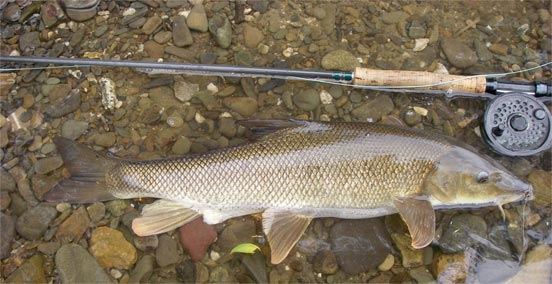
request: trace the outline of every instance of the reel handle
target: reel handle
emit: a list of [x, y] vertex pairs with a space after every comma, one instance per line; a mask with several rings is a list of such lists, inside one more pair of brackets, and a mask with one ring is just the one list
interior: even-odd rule
[[[383, 86], [411, 86], [436, 84], [448, 81], [466, 78], [466, 76], [442, 74], [420, 71], [385, 70], [371, 69], [359, 67], [354, 69], [353, 83], [358, 85]], [[471, 93], [484, 93], [487, 85], [485, 77], [477, 77], [457, 81], [452, 83], [426, 87], [418, 89], [452, 91]]]

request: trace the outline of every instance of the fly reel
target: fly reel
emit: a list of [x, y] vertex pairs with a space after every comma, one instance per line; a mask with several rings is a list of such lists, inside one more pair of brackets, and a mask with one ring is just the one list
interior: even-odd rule
[[508, 93], [510, 94], [499, 95], [488, 103], [483, 120], [483, 135], [486, 141], [495, 152], [509, 156], [527, 156], [534, 155], [548, 149], [552, 146], [552, 136], [551, 132], [552, 118], [551, 114], [547, 106], [538, 98], [530, 95], [519, 93]]

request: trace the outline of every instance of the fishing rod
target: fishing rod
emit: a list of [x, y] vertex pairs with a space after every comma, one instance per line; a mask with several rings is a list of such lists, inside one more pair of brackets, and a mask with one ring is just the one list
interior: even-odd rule
[[[84, 66], [129, 67], [148, 74], [181, 74], [211, 76], [248, 77], [262, 77], [292, 80], [301, 80], [349, 86], [357, 88], [391, 91], [441, 93], [451, 97], [455, 93], [484, 98], [492, 98], [487, 106], [482, 126], [484, 138], [494, 151], [509, 156], [530, 156], [552, 147], [552, 137], [551, 132], [552, 116], [543, 101], [552, 99], [552, 82], [515, 82], [495, 79], [510, 74], [524, 72], [551, 65], [550, 61], [537, 67], [507, 73], [467, 76], [431, 73], [422, 71], [380, 70], [358, 67], [351, 71], [333, 71], [299, 70], [279, 68], [243, 67], [244, 66], [137, 61], [105, 60], [70, 58], [9, 56], [0, 56], [0, 62], [66, 65], [66, 67]], [[0, 71], [9, 71], [9, 68]]]

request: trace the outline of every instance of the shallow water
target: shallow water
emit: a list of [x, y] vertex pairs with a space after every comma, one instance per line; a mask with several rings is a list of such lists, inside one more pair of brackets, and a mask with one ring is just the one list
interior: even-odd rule
[[[6, 282], [70, 282], [67, 275], [81, 275], [80, 281], [155, 282], [382, 282], [550, 283], [552, 262], [551, 205], [551, 151], [525, 158], [508, 158], [492, 153], [480, 136], [479, 125], [487, 102], [476, 99], [447, 99], [437, 95], [384, 93], [325, 84], [252, 78], [235, 78], [164, 75], [150, 76], [128, 68], [87, 67], [13, 71], [14, 84], [2, 78], [0, 132], [2, 175], [1, 207], [2, 213], [2, 279]], [[397, 215], [357, 223], [329, 218], [315, 220], [284, 263], [269, 265], [270, 250], [263, 237], [258, 216], [237, 218], [216, 226], [219, 237], [199, 263], [193, 264], [178, 240], [177, 230], [158, 237], [140, 238], [133, 234], [129, 224], [147, 200], [117, 201], [88, 205], [42, 203], [42, 195], [65, 175], [51, 138], [61, 135], [122, 158], [148, 159], [197, 153], [246, 142], [246, 130], [234, 123], [244, 118], [293, 118], [329, 121], [370, 121], [402, 125], [440, 132], [463, 140], [499, 161], [518, 176], [534, 184], [535, 200], [505, 205], [504, 219], [498, 208], [437, 211], [437, 238], [430, 247], [416, 251], [404, 245], [405, 226]], [[2, 20], [2, 54], [133, 60], [163, 60], [167, 62], [197, 62], [317, 70], [360, 62], [360, 66], [378, 69], [440, 71], [464, 75], [517, 71], [551, 61], [551, 5], [549, 1], [419, 1], [342, 1], [246, 1], [243, 22], [237, 23], [235, 1], [204, 1], [207, 19], [228, 16], [232, 28], [227, 38], [200, 31], [191, 31], [193, 43], [178, 48], [174, 45], [190, 39], [172, 28], [177, 15], [189, 13], [193, 5], [183, 1], [140, 1], [102, 1], [94, 18], [78, 23], [63, 16], [63, 8], [49, 2], [22, 7], [22, 23]], [[98, 227], [108, 226], [123, 234], [108, 240], [121, 245], [121, 254], [130, 253], [122, 265], [115, 256], [99, 257], [92, 238]], [[551, 81], [552, 73], [549, 67], [510, 76], [510, 80]], [[253, 256], [228, 254], [232, 247], [242, 242], [255, 242], [262, 250]], [[114, 81], [116, 97], [102, 103], [102, 77]], [[99, 261], [98, 278], [90, 277], [79, 265], [97, 267]], [[13, 2], [3, 9], [4, 19], [12, 15], [17, 8]], [[83, 263], [73, 264], [65, 252], [82, 255]], [[345, 56], [328, 61], [328, 54], [341, 49]], [[61, 101], [78, 89], [80, 98]], [[348, 229], [347, 225], [374, 228], [368, 231]], [[122, 16], [131, 14], [131, 7], [137, 18], [127, 22]], [[2, 62], [2, 68], [25, 66]], [[350, 237], [343, 247], [336, 239]], [[85, 249], [67, 247], [69, 241]], [[59, 16], [56, 21], [44, 14]], [[232, 44], [221, 48], [229, 38]], [[189, 25], [205, 26], [201, 21]]]

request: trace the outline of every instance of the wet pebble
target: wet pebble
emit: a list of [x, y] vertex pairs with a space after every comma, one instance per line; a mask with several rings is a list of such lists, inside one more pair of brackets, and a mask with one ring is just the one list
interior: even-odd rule
[[441, 47], [447, 58], [451, 64], [458, 68], [466, 68], [472, 66], [476, 64], [478, 59], [476, 53], [472, 49], [462, 42], [456, 39], [452, 39], [443, 39], [441, 42]]
[[90, 251], [102, 267], [110, 268], [129, 269], [137, 261], [137, 254], [136, 250], [124, 237], [120, 231], [107, 227], [99, 227], [93, 231], [90, 240]]
[[328, 53], [322, 58], [321, 65], [323, 69], [330, 70], [334, 70], [349, 71], [360, 65], [357, 59], [349, 51], [343, 50], [336, 50]]
[[399, 250], [401, 254], [402, 262], [403, 267], [408, 268], [415, 267], [419, 266], [423, 264], [424, 253], [423, 249], [416, 249], [411, 246], [412, 239], [408, 236], [400, 233], [392, 233], [391, 236], [396, 246]]
[[403, 113], [402, 117], [404, 122], [408, 125], [411, 126], [413, 126], [421, 122], [421, 115], [412, 109], [406, 109]]
[[56, 267], [62, 283], [110, 283], [112, 282], [110, 278], [105, 272], [103, 268], [99, 266], [94, 258], [87, 250], [80, 246], [75, 244], [66, 244], [57, 251], [55, 258]]
[[172, 34], [173, 38], [173, 43], [178, 47], [184, 47], [193, 44], [193, 38], [191, 33], [186, 23], [186, 18], [183, 16], [177, 15], [173, 20], [173, 30]]
[[163, 267], [177, 263], [181, 257], [177, 249], [177, 242], [168, 235], [167, 234], [163, 234], [158, 237], [159, 241], [158, 247], [156, 249], [156, 258], [157, 264], [161, 267]]
[[187, 251], [193, 261], [197, 261], [201, 260], [204, 256], [208, 248], [217, 238], [217, 234], [213, 227], [203, 222], [203, 218], [199, 218], [179, 228], [179, 234], [180, 242], [183, 248]]
[[96, 223], [103, 219], [104, 215], [105, 215], [106, 209], [104, 204], [100, 202], [96, 202], [86, 208], [91, 221], [94, 223]]
[[508, 46], [504, 44], [491, 44], [488, 48], [490, 52], [500, 55], [504, 56], [508, 54]]
[[62, 137], [73, 140], [75, 140], [78, 138], [87, 131], [88, 127], [88, 123], [83, 121], [69, 120], [62, 125]]
[[394, 108], [394, 104], [390, 97], [386, 95], [381, 95], [371, 100], [352, 110], [351, 114], [355, 117], [361, 121], [370, 121], [375, 122], [381, 119], [381, 117], [388, 114], [392, 112]]
[[174, 84], [174, 91], [175, 97], [179, 100], [183, 102], [186, 102], [190, 100], [198, 93], [199, 89], [199, 85], [195, 84], [189, 83], [183, 80], [176, 80]]
[[67, 114], [71, 113], [79, 108], [81, 104], [81, 96], [79, 92], [75, 91], [68, 96], [57, 103], [48, 105], [45, 109], [45, 113], [54, 118], [62, 117]]
[[136, 248], [142, 251], [146, 251], [151, 249], [155, 250], [158, 247], [159, 243], [159, 239], [157, 235], [153, 235], [149, 236], [139, 237], [138, 236], [134, 238], [134, 244]]
[[187, 137], [183, 136], [182, 136], [176, 140], [171, 149], [175, 154], [182, 155], [186, 154], [189, 152], [192, 145], [192, 143]]
[[142, 32], [146, 34], [146, 35], [150, 35], [151, 34], [159, 28], [163, 21], [158, 15], [154, 15], [146, 20], [146, 21], [142, 27]]
[[44, 194], [52, 189], [59, 181], [58, 179], [53, 176], [41, 175], [34, 175], [31, 180], [32, 188], [33, 191], [35, 195], [38, 199], [42, 199]]
[[232, 274], [230, 273], [229, 269], [224, 266], [216, 266], [210, 271], [209, 276], [209, 283], [229, 283], [236, 282], [236, 280]]
[[382, 14], [380, 19], [386, 24], [396, 24], [402, 21], [405, 21], [409, 16], [406, 12], [400, 11], [391, 11], [393, 12], [384, 13]]
[[314, 271], [319, 273], [326, 274], [332, 274], [336, 273], [339, 267], [338, 266], [336, 257], [333, 251], [329, 250], [320, 250], [315, 256], [313, 262], [313, 267]]
[[159, 44], [165, 44], [169, 42], [172, 38], [172, 32], [168, 31], [161, 31], [157, 33], [156, 33], [153, 39], [156, 42]]
[[15, 225], [15, 218], [11, 216], [7, 215], [0, 211], [0, 225], [2, 229], [0, 232], [0, 259], [4, 259], [10, 255], [11, 249], [11, 245], [15, 238], [15, 232], [16, 234]]
[[43, 255], [35, 255], [30, 258], [24, 263], [6, 279], [6, 283], [46, 283], [45, 273], [44, 268], [44, 264], [45, 260]]
[[256, 48], [258, 44], [262, 42], [264, 38], [262, 31], [257, 28], [252, 26], [248, 24], [247, 24], [245, 25], [244, 26], [243, 33], [245, 46], [249, 48]]
[[268, 283], [268, 280], [266, 268], [266, 260], [263, 254], [259, 253], [255, 253], [251, 255], [244, 255], [242, 259], [242, 263], [247, 270], [249, 275], [258, 283]]
[[435, 256], [431, 265], [433, 276], [441, 283], [458, 283], [464, 281], [466, 278], [467, 266], [465, 262], [465, 257], [463, 252], [459, 253], [453, 254], [446, 254], [440, 253]]
[[409, 275], [418, 283], [432, 283], [436, 282], [433, 280], [435, 280], [431, 273], [423, 266], [415, 268], [414, 268], [408, 271]]
[[451, 219], [439, 240], [439, 245], [444, 252], [449, 253], [453, 253], [462, 251], [474, 244], [479, 243], [479, 238], [486, 239], [487, 233], [487, 224], [482, 217], [470, 214], [462, 214], [455, 216]]
[[110, 201], [105, 204], [107, 209], [110, 214], [116, 217], [122, 216], [128, 206], [128, 201], [126, 200], [117, 199], [117, 200]]
[[8, 192], [6, 191], [0, 191], [0, 210], [3, 211], [7, 209], [11, 203], [11, 198]]
[[114, 145], [116, 141], [116, 134], [113, 132], [106, 132], [108, 133], [103, 133], [95, 135], [94, 138], [94, 144], [104, 147], [110, 147]]
[[228, 97], [223, 99], [223, 103], [225, 106], [245, 117], [251, 116], [257, 112], [257, 102], [254, 98], [244, 97]]
[[225, 252], [229, 252], [236, 246], [242, 243], [248, 243], [253, 241], [252, 236], [256, 235], [256, 227], [255, 223], [253, 219], [249, 217], [243, 217], [235, 220], [231, 220], [227, 226], [222, 232], [217, 240], [217, 245]]
[[56, 238], [63, 243], [66, 243], [80, 240], [84, 233], [88, 228], [90, 224], [90, 219], [86, 210], [84, 206], [81, 206], [76, 210], [64, 221], [60, 225], [56, 233]]
[[0, 189], [3, 191], [13, 192], [16, 188], [16, 183], [11, 174], [4, 169], [5, 168], [0, 167]]
[[230, 118], [221, 118], [218, 125], [221, 133], [225, 136], [229, 138], [231, 138], [235, 136], [237, 132], [237, 127], [234, 119]]
[[408, 26], [408, 36], [413, 39], [419, 39], [425, 37], [426, 33], [426, 27], [424, 23], [418, 20], [413, 20]]
[[336, 224], [332, 227], [330, 232], [331, 248], [335, 253], [340, 268], [345, 272], [351, 274], [356, 274], [367, 271], [380, 265], [391, 251], [392, 246], [386, 229], [380, 219], [372, 218], [373, 219], [355, 220], [344, 220]]
[[36, 248], [42, 253], [48, 255], [53, 255], [57, 252], [60, 247], [60, 242], [54, 241], [52, 242], [48, 242], [42, 243]]
[[133, 270], [132, 270], [130, 274], [129, 283], [147, 283], [153, 272], [155, 261], [155, 257], [149, 254], [143, 256], [137, 263]]
[[315, 109], [319, 104], [320, 106], [320, 96], [317, 91], [318, 90], [312, 89], [308, 89], [297, 93], [292, 97], [294, 104], [302, 110], [305, 111], [311, 111]]
[[151, 59], [152, 58], [159, 58], [163, 57], [164, 51], [165, 51], [164, 46], [154, 41], [146, 41], [144, 44], [144, 49]]
[[198, 4], [193, 7], [187, 17], [186, 23], [189, 28], [189, 29], [202, 32], [207, 32], [208, 30], [208, 21], [205, 9], [203, 5], [204, 4]]
[[55, 208], [42, 204], [25, 211], [20, 217], [17, 218], [16, 227], [18, 234], [29, 240], [36, 240], [41, 238], [46, 231], [49, 225], [54, 219], [57, 215], [57, 212]]
[[2, 12], [2, 20], [9, 22], [16, 22], [20, 19], [21, 15], [21, 10], [19, 6], [15, 3], [10, 3]]
[[231, 25], [226, 15], [218, 13], [209, 19], [208, 24], [209, 30], [214, 37], [218, 45], [223, 48], [228, 48], [232, 41], [232, 30]]

